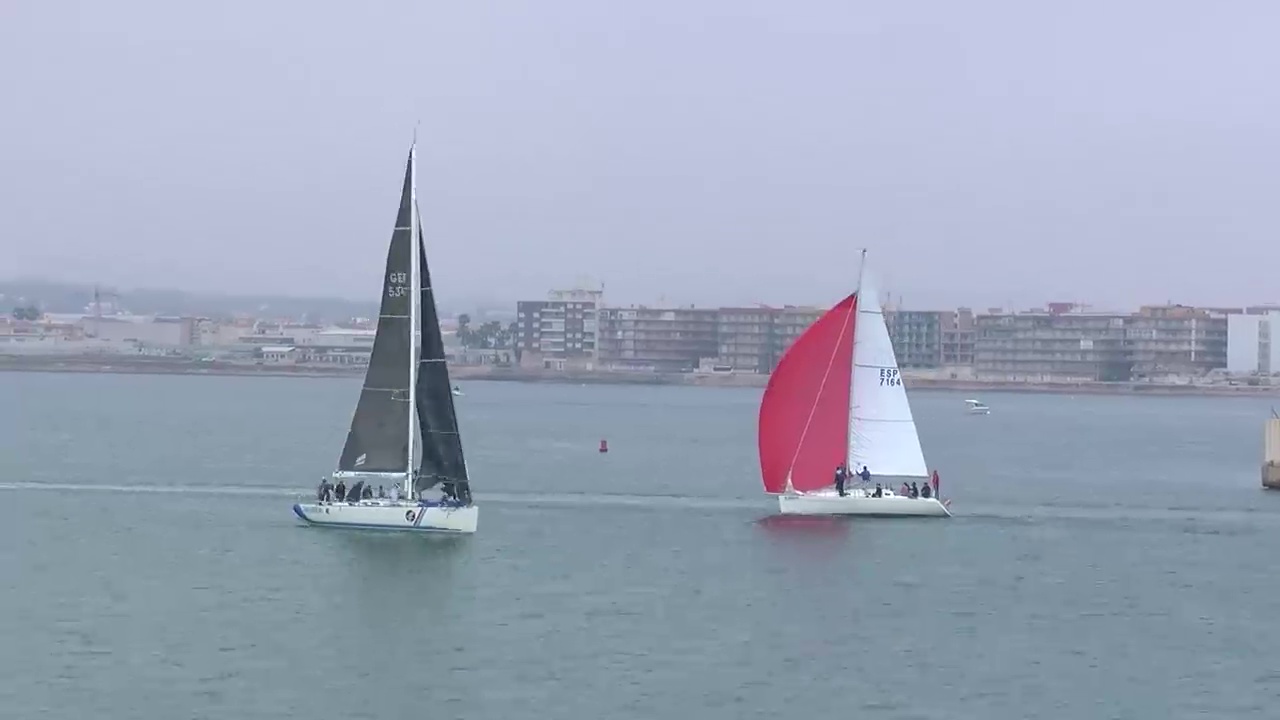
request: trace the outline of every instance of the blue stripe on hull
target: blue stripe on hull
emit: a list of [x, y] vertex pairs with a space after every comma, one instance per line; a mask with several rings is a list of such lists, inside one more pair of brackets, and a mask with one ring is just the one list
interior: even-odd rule
[[[296, 515], [305, 522], [316, 527], [345, 528], [367, 530], [393, 531], [427, 533], [466, 534], [463, 531], [445, 528], [431, 527], [422, 527], [416, 524], [412, 526], [377, 525], [329, 522], [319, 521], [308, 518], [301, 508], [300, 504], [296, 504], [292, 507]], [[417, 520], [421, 522], [421, 516]]]

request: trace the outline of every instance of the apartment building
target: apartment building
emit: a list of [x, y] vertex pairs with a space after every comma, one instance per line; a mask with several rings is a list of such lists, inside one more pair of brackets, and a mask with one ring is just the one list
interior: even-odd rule
[[936, 368], [942, 364], [942, 330], [944, 319], [949, 313], [940, 311], [886, 310], [884, 317], [899, 366], [904, 369], [921, 368]]
[[593, 367], [597, 352], [599, 312], [603, 293], [598, 290], [575, 289], [549, 292], [546, 300], [522, 301], [517, 302], [515, 347], [521, 365], [557, 369], [579, 368], [586, 369]]
[[976, 340], [975, 316], [970, 308], [959, 308], [955, 311], [948, 311], [943, 314], [941, 329], [941, 366], [946, 367], [969, 367], [973, 365]]
[[1126, 315], [1082, 312], [1072, 304], [1054, 303], [1047, 309], [1016, 313], [994, 310], [975, 318], [974, 370], [978, 377], [986, 379], [1020, 381], [1114, 381], [1131, 379], [1132, 365], [1126, 351]]
[[920, 368], [967, 367], [972, 365], [976, 332], [973, 312], [965, 307], [954, 311], [922, 311], [885, 309], [885, 320], [899, 365], [905, 369]]
[[770, 365], [770, 372], [775, 368], [783, 353], [794, 343], [797, 338], [820, 318], [830, 308], [823, 308], [800, 306], [785, 306], [776, 310], [774, 317], [774, 347], [776, 351], [776, 357]]
[[640, 306], [625, 308], [605, 308], [600, 311], [599, 326], [599, 361], [602, 366], [611, 369], [662, 372], [681, 372], [696, 369], [704, 358], [715, 357], [718, 351], [718, 310], [690, 307], [676, 308], [653, 308]]
[[1135, 379], [1153, 379], [1161, 377], [1202, 375], [1211, 370], [1225, 368], [1227, 364], [1228, 316], [1216, 311], [1180, 305], [1142, 306], [1138, 312], [1127, 317], [1125, 324], [1126, 348]]
[[716, 355], [716, 367], [737, 372], [771, 373], [788, 347], [824, 313], [826, 309], [798, 306], [787, 306], [782, 308], [758, 307], [727, 307], [718, 309], [717, 322], [718, 351]]
[[775, 309], [764, 306], [750, 307], [720, 307], [717, 317], [717, 341], [716, 366], [720, 369], [736, 372], [768, 373], [775, 367], [781, 354], [776, 336], [777, 329], [774, 323]]
[[[826, 312], [826, 308], [788, 306], [783, 308], [720, 308], [718, 365], [740, 371], [767, 373], [772, 371], [793, 342]], [[885, 319], [899, 364], [902, 368], [931, 368], [972, 365], [976, 333], [971, 310], [955, 311], [920, 311], [886, 310]]]
[[521, 365], [563, 369], [571, 366], [583, 369], [597, 366], [610, 369], [661, 372], [689, 372], [706, 364], [725, 371], [770, 373], [788, 346], [823, 313], [824, 309], [789, 306], [781, 308], [762, 307], [736, 308], [656, 307], [601, 307], [599, 294], [588, 295], [580, 294], [555, 294], [547, 300], [518, 302], [516, 344], [522, 356]]
[[1146, 306], [1131, 314], [1084, 312], [1071, 303], [1053, 303], [1046, 309], [1011, 314], [995, 310], [974, 320], [977, 333], [974, 356], [975, 370], [980, 377], [1030, 381], [1087, 380], [1116, 381], [1190, 378], [1227, 366], [1227, 317], [1217, 311], [1178, 305]]
[[[1021, 312], [991, 311], [981, 316], [966, 307], [951, 311], [886, 310], [885, 318], [900, 366], [905, 369], [965, 370], [965, 374], [987, 379], [1022, 381], [1124, 381], [1134, 379], [1165, 379], [1199, 375], [1227, 365], [1228, 321], [1221, 311], [1175, 305], [1146, 306], [1131, 314], [1089, 312], [1072, 303], [1050, 303], [1046, 308]], [[704, 367], [723, 372], [771, 373], [789, 346], [827, 310], [823, 308], [789, 306], [780, 308], [766, 306], [706, 308], [602, 307], [599, 291], [573, 290], [550, 293], [546, 300], [518, 302], [516, 344], [520, 365], [554, 369], [610, 369], [657, 372], [682, 372]], [[1250, 337], [1270, 337], [1260, 328]], [[1242, 343], [1248, 341], [1237, 327]]]

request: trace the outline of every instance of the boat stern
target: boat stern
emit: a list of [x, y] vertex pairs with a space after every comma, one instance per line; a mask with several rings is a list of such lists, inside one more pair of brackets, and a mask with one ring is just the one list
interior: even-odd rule
[[445, 530], [467, 534], [475, 533], [478, 526], [478, 507], [473, 504], [446, 511], [443, 518], [436, 520]]

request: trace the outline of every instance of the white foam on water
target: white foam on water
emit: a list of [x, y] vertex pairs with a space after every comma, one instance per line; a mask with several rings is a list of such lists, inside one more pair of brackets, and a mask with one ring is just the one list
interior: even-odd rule
[[[747, 509], [760, 507], [763, 502], [744, 499], [658, 495], [566, 493], [477, 493], [473, 496], [478, 503], [585, 506], [621, 506], [710, 509]], [[208, 486], [178, 485], [15, 482], [0, 483], [0, 491], [140, 493], [309, 498], [314, 496], [314, 489], [297, 487], [217, 485]]]

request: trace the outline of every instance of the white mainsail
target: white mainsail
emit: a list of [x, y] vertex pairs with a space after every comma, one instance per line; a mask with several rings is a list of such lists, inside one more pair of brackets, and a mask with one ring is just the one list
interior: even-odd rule
[[847, 459], [847, 467], [855, 473], [865, 466], [876, 477], [928, 477], [929, 473], [876, 288], [868, 273], [864, 270], [859, 284], [854, 331]]

